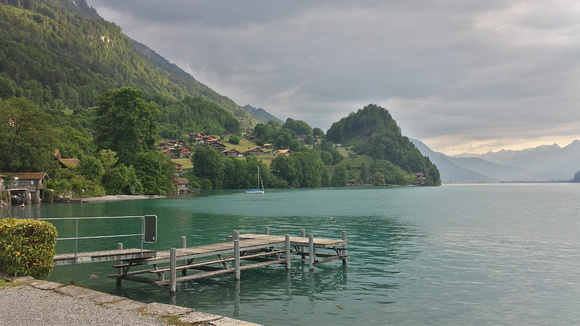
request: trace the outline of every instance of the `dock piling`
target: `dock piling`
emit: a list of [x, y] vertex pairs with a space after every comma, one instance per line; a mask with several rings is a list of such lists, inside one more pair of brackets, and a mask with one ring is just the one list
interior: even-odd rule
[[[187, 243], [186, 236], [182, 236], [181, 239], [181, 248], [187, 248]], [[187, 274], [187, 269], [182, 269], [182, 276], [186, 276]], [[186, 264], [187, 264], [187, 260], [185, 260], [181, 263]]]
[[240, 268], [240, 249], [239, 240], [234, 240], [234, 260], [235, 276], [235, 280], [238, 281], [239, 281], [241, 277]]
[[314, 238], [314, 237], [311, 233], [309, 236], [309, 270], [312, 271], [314, 270], [315, 255]]
[[291, 259], [290, 255], [291, 253], [290, 240], [290, 236], [289, 234], [285, 234], [285, 249], [286, 265], [286, 269], [289, 270], [291, 269]]
[[[345, 242], [343, 246], [344, 249], [343, 249], [342, 253], [344, 257], [342, 260], [343, 265], [346, 265], [347, 263], [347, 243]], [[346, 231], [342, 231], [342, 240], [346, 241], [347, 240]]]
[[[116, 271], [117, 275], [121, 275], [123, 273], [123, 269], [120, 267], [116, 269]], [[122, 279], [121, 277], [117, 277], [116, 282], [116, 283], [119, 287], [122, 283]], [[117, 243], [117, 250], [123, 250], [123, 243]], [[117, 261], [116, 265], [122, 265], [123, 263], [123, 261]]]
[[[301, 237], [306, 237], [306, 231], [307, 230], [303, 229], [301, 231]], [[300, 252], [304, 252], [304, 247], [300, 246], [299, 248]], [[306, 259], [305, 258], [305, 256], [303, 253], [301, 256], [302, 260]]]
[[269, 235], [269, 227], [265, 227], [265, 235]]
[[170, 293], [173, 293], [172, 294], [176, 292], [176, 248], [171, 248], [170, 251]]

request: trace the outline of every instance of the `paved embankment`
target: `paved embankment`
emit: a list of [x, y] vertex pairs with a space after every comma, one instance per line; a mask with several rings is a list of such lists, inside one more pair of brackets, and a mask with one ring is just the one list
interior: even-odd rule
[[147, 304], [77, 286], [38, 280], [28, 277], [12, 280], [22, 285], [0, 287], [0, 325], [166, 325], [178, 324], [183, 325], [228, 325], [250, 326], [255, 324], [215, 315], [197, 312], [193, 309], [158, 303]]

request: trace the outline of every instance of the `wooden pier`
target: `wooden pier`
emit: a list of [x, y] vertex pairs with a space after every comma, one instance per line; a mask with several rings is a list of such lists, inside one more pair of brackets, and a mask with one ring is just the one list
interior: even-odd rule
[[[119, 260], [119, 264], [112, 266], [117, 269], [117, 273], [109, 276], [117, 279], [118, 284], [122, 279], [148, 283], [160, 286], [170, 286], [170, 292], [174, 293], [176, 289], [176, 283], [224, 274], [234, 274], [236, 281], [240, 279], [242, 270], [257, 268], [277, 264], [285, 264], [286, 269], [290, 269], [292, 260], [308, 261], [310, 270], [314, 270], [314, 265], [334, 260], [342, 260], [346, 265], [347, 257], [347, 247], [346, 232], [342, 232], [342, 239], [337, 240], [315, 238], [311, 235], [307, 238], [303, 229], [301, 237], [279, 236], [269, 235], [268, 227], [265, 234], [245, 234], [239, 235], [235, 230], [231, 237], [232, 241], [214, 244], [191, 247], [187, 247], [185, 237], [182, 237], [182, 248], [154, 252], [150, 257], [134, 257], [109, 260]], [[140, 266], [152, 266], [149, 268], [134, 270]], [[182, 271], [181, 276], [177, 277], [178, 270]], [[196, 271], [188, 276], [187, 271]], [[169, 279], [166, 279], [166, 273], [169, 273]], [[324, 249], [328, 252], [317, 252]]]
[[156, 256], [156, 252], [152, 250], [128, 249], [122, 249], [118, 250], [98, 251], [91, 252], [56, 254], [53, 259], [55, 266], [73, 265], [83, 263], [92, 263], [101, 262], [130, 260], [147, 258]]

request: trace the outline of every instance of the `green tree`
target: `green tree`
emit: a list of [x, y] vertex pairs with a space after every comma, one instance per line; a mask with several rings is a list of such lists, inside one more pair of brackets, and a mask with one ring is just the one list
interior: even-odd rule
[[54, 130], [55, 120], [48, 114], [40, 110], [38, 106], [23, 98], [15, 98], [6, 100], [0, 100], [0, 171], [15, 172], [46, 172], [51, 173], [57, 171], [58, 165], [53, 155], [57, 145], [57, 141], [54, 136]]
[[143, 193], [150, 195], [167, 195], [172, 189], [171, 176], [174, 174], [175, 166], [167, 156], [161, 153], [155, 152], [147, 152], [139, 155], [134, 166], [138, 177], [143, 187]]
[[324, 135], [324, 133], [321, 128], [315, 127], [313, 130], [313, 136], [319, 136], [317, 137], [322, 138]]
[[123, 164], [119, 164], [104, 174], [103, 179], [103, 185], [107, 194], [114, 195], [134, 195], [143, 193], [143, 187], [137, 176], [133, 166], [127, 166]]
[[232, 144], [236, 145], [240, 143], [241, 137], [233, 135], [229, 137], [229, 142]]
[[343, 187], [347, 185], [348, 181], [348, 176], [346, 168], [342, 165], [338, 165], [334, 170], [334, 174], [333, 172], [331, 180], [331, 185], [334, 187]]
[[147, 103], [143, 98], [143, 93], [139, 89], [127, 87], [117, 89], [109, 90], [97, 99], [96, 117], [94, 121], [95, 133], [95, 143], [98, 149], [109, 149], [115, 151], [120, 162], [127, 164], [133, 164], [139, 155], [154, 150], [160, 113], [156, 103]]
[[381, 186], [386, 184], [385, 179], [383, 174], [379, 172], [375, 172], [369, 179], [369, 182], [375, 186]]
[[80, 160], [78, 169], [79, 173], [87, 179], [92, 181], [96, 183], [100, 183], [103, 175], [104, 175], [104, 168], [102, 162], [94, 156], [86, 156], [81, 160]]
[[194, 175], [201, 179], [206, 179], [210, 181], [213, 188], [218, 189], [222, 188], [224, 176], [223, 175], [223, 155], [212, 146], [206, 146], [204, 147], [198, 147], [194, 152], [192, 159]]
[[361, 168], [360, 174], [360, 178], [363, 184], [367, 182], [368, 180], [368, 173], [367, 168], [365, 163], [363, 161]]

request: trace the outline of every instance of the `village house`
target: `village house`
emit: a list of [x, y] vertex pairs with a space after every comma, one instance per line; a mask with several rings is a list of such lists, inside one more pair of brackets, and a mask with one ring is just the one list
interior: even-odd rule
[[426, 185], [427, 178], [426, 177], [425, 173], [421, 172], [419, 172], [415, 174], [416, 178], [416, 180], [414, 183], [414, 185], [418, 185], [422, 186]]
[[222, 151], [222, 154], [227, 157], [243, 157], [243, 156], [240, 152], [235, 149], [227, 149]]
[[271, 143], [266, 143], [268, 144], [264, 144], [263, 146], [265, 149], [269, 149], [272, 145]]
[[219, 141], [219, 139], [212, 135], [207, 135], [209, 136], [202, 136], [202, 137], [198, 139], [198, 143], [202, 145], [206, 145], [210, 143], [215, 141]]
[[176, 174], [178, 175], [182, 175], [184, 173], [183, 169], [183, 165], [178, 163], [175, 163], [176, 170]]
[[159, 143], [157, 147], [159, 151], [163, 153], [172, 159], [183, 157], [187, 158], [191, 157], [191, 151], [185, 142], [180, 140], [171, 140], [169, 141], [164, 141]]
[[186, 147], [185, 148], [181, 148], [180, 153], [181, 153], [181, 157], [188, 158], [190, 158], [192, 154], [190, 149]]
[[281, 155], [290, 156], [292, 153], [292, 151], [288, 149], [283, 149], [285, 150], [279, 150], [275, 153], [276, 157], [277, 155]]
[[188, 183], [189, 183], [188, 179], [184, 178], [176, 178], [172, 180], [173, 184], [175, 185], [177, 190], [175, 191], [178, 193], [187, 193], [188, 191]]
[[243, 154], [247, 155], [254, 156], [262, 155], [263, 153], [263, 152], [260, 148], [256, 147], [254, 148], [249, 149]]
[[203, 133], [189, 133], [188, 136], [191, 137], [196, 138], [199, 142], [199, 138], [200, 139], [204, 136]]
[[58, 159], [59, 164], [62, 168], [66, 168], [78, 166], [79, 164], [79, 159], [77, 158], [62, 158], [59, 150], [57, 149], [56, 148], [54, 156], [57, 161]]
[[40, 203], [44, 196], [44, 183], [49, 179], [47, 173], [43, 172], [11, 172], [1, 179], [8, 179], [4, 184], [5, 192], [6, 190], [12, 204], [26, 204], [33, 203], [37, 204]]
[[211, 146], [215, 148], [220, 151], [221, 151], [225, 150], [226, 146], [223, 144], [217, 139], [204, 143], [204, 146]]

